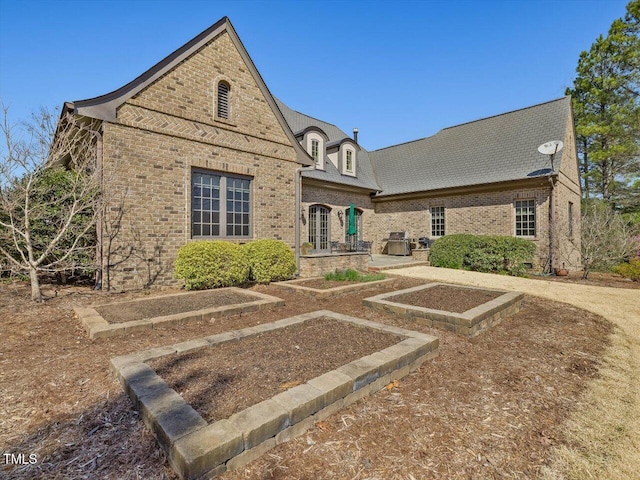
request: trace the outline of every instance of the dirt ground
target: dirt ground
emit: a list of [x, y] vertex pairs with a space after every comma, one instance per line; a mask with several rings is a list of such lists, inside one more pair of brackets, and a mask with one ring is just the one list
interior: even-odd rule
[[148, 364], [209, 423], [230, 417], [231, 415], [350, 362], [402, 341], [400, 337], [368, 328], [362, 328], [329, 318], [321, 317], [306, 322], [258, 335], [253, 337], [188, 354], [176, 354], [152, 361]]
[[436, 286], [428, 289], [404, 294], [388, 298], [385, 300], [426, 308], [458, 313], [463, 313], [473, 308], [488, 302], [503, 294], [475, 289], [467, 289], [455, 287], [441, 286]]
[[635, 282], [620, 275], [608, 272], [590, 272], [587, 279], [582, 279], [582, 271], [570, 272], [568, 276], [552, 276], [530, 275], [526, 278], [541, 280], [547, 280], [567, 284], [572, 283], [584, 285], [631, 289], [640, 289], [640, 282]]
[[[382, 286], [332, 299], [316, 299], [272, 285], [252, 288], [285, 299], [286, 306], [216, 320], [148, 331], [123, 337], [89, 340], [72, 313], [72, 306], [147, 296], [147, 292], [111, 295], [80, 288], [60, 289], [56, 297], [40, 305], [31, 304], [25, 284], [0, 285], [0, 452], [36, 456], [33, 465], [7, 465], [0, 457], [0, 474], [19, 479], [45, 478], [50, 479], [176, 479], [150, 432], [146, 430], [108, 367], [110, 357], [156, 346], [171, 344], [320, 309], [325, 309], [429, 333], [440, 338], [440, 355], [401, 381], [396, 389], [384, 390], [349, 407], [327, 419], [296, 440], [279, 446], [241, 470], [224, 474], [223, 479], [295, 479], [376, 478], [386, 479], [459, 478], [536, 478], [542, 466], [548, 462], [551, 447], [563, 443], [563, 423], [578, 405], [587, 380], [598, 375], [598, 364], [612, 327], [599, 316], [571, 306], [528, 296], [521, 312], [471, 341], [451, 333], [412, 325], [410, 320], [362, 307], [362, 298], [391, 290]], [[419, 280], [400, 279], [393, 288], [397, 290], [424, 283]]]
[[113, 304], [93, 307], [108, 323], [115, 323], [126, 322], [193, 311], [195, 305], [199, 309], [211, 308], [254, 301], [260, 299], [254, 296], [241, 294], [223, 289], [179, 295], [173, 295], [162, 297], [156, 296], [142, 301]]
[[338, 280], [327, 280], [323, 278], [316, 278], [295, 283], [296, 285], [310, 288], [321, 289], [327, 289], [344, 286], [365, 283], [360, 281]]

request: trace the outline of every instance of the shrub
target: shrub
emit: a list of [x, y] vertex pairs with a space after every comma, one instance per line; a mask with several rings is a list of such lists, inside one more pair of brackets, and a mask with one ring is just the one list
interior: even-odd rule
[[430, 250], [429, 257], [431, 265], [438, 267], [458, 269], [462, 268], [465, 256], [472, 250], [472, 244], [476, 236], [465, 234], [455, 234], [442, 237], [438, 239], [431, 245]]
[[631, 259], [628, 263], [623, 263], [616, 266], [613, 270], [616, 273], [621, 275], [626, 278], [628, 278], [635, 282], [640, 282], [640, 258]]
[[239, 245], [231, 242], [219, 241], [198, 241], [188, 243], [179, 249], [175, 264], [175, 274], [176, 278], [185, 280], [185, 286], [186, 290], [212, 288], [239, 285], [247, 281], [249, 276], [249, 264]]
[[462, 268], [475, 271], [505, 273], [515, 276], [525, 275], [526, 269], [525, 263], [532, 262], [535, 252], [535, 245], [530, 241], [514, 237], [500, 236], [476, 236], [464, 234], [447, 235], [437, 240], [432, 244], [430, 252], [430, 261], [433, 266], [448, 268]]
[[242, 246], [243, 252], [250, 266], [250, 278], [259, 283], [268, 283], [274, 281], [290, 279], [294, 274], [296, 270], [296, 263], [294, 254], [291, 248], [281, 241], [265, 239], [250, 242]]

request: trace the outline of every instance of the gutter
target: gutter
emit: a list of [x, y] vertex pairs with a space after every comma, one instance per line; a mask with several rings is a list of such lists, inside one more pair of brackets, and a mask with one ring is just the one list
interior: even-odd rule
[[300, 277], [300, 227], [301, 217], [300, 213], [302, 189], [302, 173], [315, 170], [315, 162], [313, 165], [306, 167], [298, 167], [295, 172], [295, 227], [294, 231], [295, 239], [295, 249], [296, 271], [296, 277]]

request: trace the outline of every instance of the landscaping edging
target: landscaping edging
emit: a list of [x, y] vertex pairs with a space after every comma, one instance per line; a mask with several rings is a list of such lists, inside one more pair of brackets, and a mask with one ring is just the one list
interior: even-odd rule
[[[170, 463], [181, 479], [211, 478], [228, 470], [239, 468], [279, 444], [301, 435], [317, 422], [326, 418], [339, 410], [403, 377], [437, 354], [438, 339], [428, 335], [339, 314], [331, 311], [321, 310], [239, 330], [219, 334], [166, 347], [160, 347], [129, 355], [111, 358], [111, 366], [145, 422], [167, 454]], [[319, 317], [327, 317], [362, 327], [371, 328], [406, 337], [392, 346], [356, 360], [250, 407], [225, 419], [209, 424], [173, 390], [144, 362], [176, 353], [186, 353], [282, 328]]]
[[[268, 307], [281, 306], [285, 304], [284, 300], [270, 295], [234, 287], [228, 287], [220, 290], [227, 290], [247, 296], [257, 297], [255, 301], [209, 308], [175, 314], [120, 323], [109, 323], [101, 316], [95, 308], [87, 307], [74, 307], [74, 311], [88, 333], [91, 339], [118, 336], [140, 331], [204, 320], [208, 320], [217, 316], [224, 316], [255, 311]], [[100, 306], [112, 306], [127, 303], [148, 301], [155, 297], [145, 297], [138, 299], [99, 305]], [[201, 292], [182, 292], [176, 294], [164, 295], [160, 298], [183, 295], [196, 295]]]
[[[499, 290], [440, 283], [431, 283], [402, 290], [382, 294], [364, 299], [363, 304], [368, 307], [384, 310], [403, 317], [423, 319], [426, 326], [452, 331], [470, 338], [479, 334], [491, 326], [498, 323], [503, 319], [513, 315], [519, 311], [525, 294], [518, 292], [507, 292]], [[390, 298], [426, 289], [432, 288], [438, 286], [442, 286], [460, 289], [471, 289], [502, 293], [499, 297], [462, 313], [457, 313], [441, 310], [432, 309], [400, 303], [388, 300]]]
[[303, 286], [298, 284], [311, 280], [320, 279], [324, 277], [316, 277], [312, 278], [299, 279], [281, 282], [279, 282], [275, 285], [292, 290], [311, 295], [317, 298], [325, 298], [370, 288], [374, 286], [380, 286], [394, 281], [394, 278], [367, 282], [345, 282], [345, 285], [325, 289], [321, 289]]

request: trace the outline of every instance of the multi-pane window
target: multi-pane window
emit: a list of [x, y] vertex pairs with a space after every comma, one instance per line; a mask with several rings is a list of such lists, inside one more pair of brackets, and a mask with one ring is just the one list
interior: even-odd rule
[[345, 166], [346, 171], [352, 173], [353, 171], [353, 152], [350, 150], [346, 150], [346, 168]]
[[230, 86], [225, 81], [221, 81], [218, 83], [217, 96], [217, 109], [216, 114], [218, 118], [225, 119], [229, 120], [230, 116], [229, 114], [230, 112], [229, 98]]
[[199, 171], [193, 171], [192, 176], [192, 237], [249, 237], [251, 233], [251, 216], [250, 212], [251, 194], [251, 180], [247, 178]]
[[445, 211], [443, 206], [439, 206], [437, 207], [431, 207], [431, 237], [440, 237], [445, 235]]
[[309, 207], [309, 242], [313, 245], [313, 249], [317, 251], [325, 251], [329, 250], [329, 209], [323, 206], [317, 205], [313, 205]]
[[319, 141], [317, 140], [311, 140], [311, 155], [317, 165], [319, 162]]
[[516, 230], [516, 236], [535, 236], [536, 232], [536, 223], [535, 200], [520, 200], [515, 202], [515, 218], [516, 222], [515, 226]]

